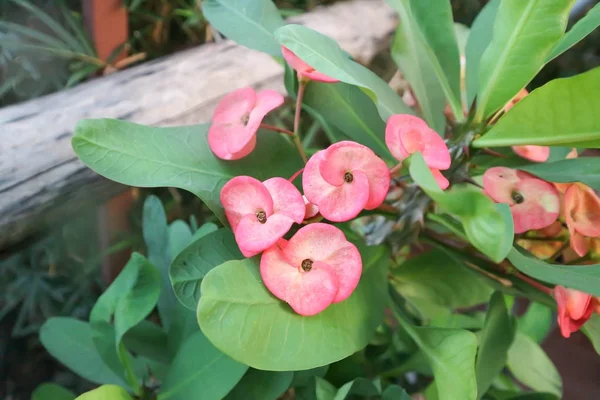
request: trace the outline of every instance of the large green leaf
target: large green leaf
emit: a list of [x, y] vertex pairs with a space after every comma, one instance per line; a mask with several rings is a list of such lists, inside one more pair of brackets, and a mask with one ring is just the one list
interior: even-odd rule
[[332, 305], [316, 316], [306, 317], [297, 314], [286, 304], [270, 294], [261, 279], [257, 259], [229, 261], [210, 271], [203, 280], [201, 288], [202, 294], [198, 307], [198, 319], [202, 330], [217, 347], [235, 359], [258, 369], [283, 371], [308, 369], [334, 362], [346, 357], [361, 349], [368, 343], [382, 319], [387, 299], [386, 282], [389, 253], [384, 246], [369, 247], [360, 246], [363, 263], [363, 272], [359, 285], [348, 299], [340, 303]]
[[508, 351], [513, 341], [516, 329], [516, 325], [514, 320], [509, 313], [506, 306], [503, 295], [499, 292], [495, 292], [491, 298], [483, 330], [482, 330], [479, 342], [479, 349], [475, 366], [477, 379], [477, 388], [478, 398], [481, 398], [487, 391], [496, 377], [500, 374], [507, 361]]
[[376, 103], [381, 117], [386, 121], [392, 114], [413, 113], [388, 84], [367, 68], [349, 58], [336, 42], [324, 35], [303, 26], [290, 24], [276, 30], [275, 36], [280, 43], [295, 53], [298, 57], [317, 70], [329, 76], [346, 83], [361, 87]]
[[195, 241], [180, 253], [172, 263], [169, 273], [173, 288], [177, 297], [182, 304], [189, 309], [195, 311], [200, 297], [201, 284], [202, 280], [208, 272], [217, 266], [229, 260], [240, 260], [244, 258], [238, 247], [233, 234], [230, 229], [224, 228], [208, 234]]
[[596, 68], [590, 71], [568, 78], [556, 79], [537, 89], [520, 101], [504, 116], [481, 138], [473, 142], [474, 147], [492, 147], [522, 145], [544, 145], [580, 147], [600, 147], [600, 115], [597, 111], [600, 107], [600, 68]]
[[77, 125], [72, 145], [79, 158], [94, 171], [108, 178], [127, 185], [146, 187], [171, 186], [190, 191], [200, 197], [223, 223], [227, 223], [219, 198], [220, 190], [227, 181], [237, 175], [249, 175], [261, 180], [276, 176], [289, 177], [303, 166], [298, 153], [288, 138], [269, 132], [258, 132], [257, 148], [248, 156], [241, 160], [233, 161], [223, 161], [213, 155], [208, 145], [207, 138], [209, 125], [202, 125], [162, 128], [150, 127], [117, 120], [101, 119], [99, 120], [84, 120]]
[[149, 359], [160, 363], [169, 364], [172, 358], [172, 354], [169, 350], [168, 345], [168, 336], [162, 327], [148, 320], [144, 320], [128, 331], [123, 338], [123, 342], [126, 348], [139, 356], [145, 357]]
[[505, 105], [521, 89], [526, 86], [544, 65], [548, 55], [556, 44], [561, 38], [566, 28], [570, 9], [575, 0], [503, 0], [500, 5], [495, 19], [492, 40], [482, 56], [479, 67], [479, 90], [477, 98], [477, 109], [475, 120], [480, 121]]
[[[460, 59], [458, 46], [454, 29], [452, 13], [450, 2], [446, 0], [387, 0], [399, 14], [401, 25], [396, 33], [395, 46], [401, 46], [396, 50], [401, 50], [402, 57], [400, 65], [402, 70], [409, 72], [408, 79], [413, 86], [412, 76], [420, 84], [427, 82], [428, 89], [442, 90], [457, 119], [462, 121], [463, 117], [460, 89]], [[445, 104], [438, 110], [438, 94], [426, 94], [419, 90], [424, 99], [436, 101], [428, 106], [436, 105], [431, 111], [439, 124], [439, 113]], [[418, 77], [418, 67], [423, 69], [421, 78]], [[434, 79], [438, 82], [439, 86], [434, 85]], [[432, 125], [441, 133], [436, 125]]]
[[52, 383], [44, 383], [39, 386], [35, 389], [31, 395], [31, 400], [73, 400], [77, 397], [72, 392], [56, 384]]
[[400, 317], [399, 322], [406, 331], [416, 343], [426, 359], [433, 372], [439, 400], [454, 400], [458, 399], [475, 400], [477, 396], [477, 385], [475, 377], [475, 358], [477, 347], [477, 339], [474, 333], [465, 330], [440, 328], [416, 327]]
[[420, 152], [411, 155], [409, 171], [412, 178], [441, 208], [447, 212], [455, 215], [460, 219], [467, 237], [474, 246], [493, 260], [499, 262], [505, 258], [511, 247], [514, 235], [514, 228], [508, 207], [504, 205], [498, 205], [480, 191], [471, 186], [456, 186], [447, 191], [442, 191], [436, 182]]
[[[398, 66], [403, 75], [410, 85], [418, 102], [423, 117], [432, 128], [441, 134], [444, 133], [446, 120], [443, 113], [446, 103], [446, 99], [441, 86], [425, 52], [415, 36], [416, 32], [413, 25], [409, 22], [399, 24], [395, 34], [391, 49], [391, 54], [393, 59]], [[406, 9], [400, 7], [401, 15], [406, 13]], [[409, 21], [408, 17], [402, 21]]]
[[482, 54], [483, 54], [491, 41], [494, 27], [494, 23], [501, 0], [490, 0], [484, 7], [475, 19], [471, 27], [471, 31], [468, 38], [466, 48], [466, 75], [467, 97], [467, 104], [470, 108], [477, 94], [479, 83], [479, 66]]
[[203, 0], [202, 5], [202, 11], [205, 18], [218, 30], [230, 39], [244, 46], [267, 53], [274, 56], [281, 56], [281, 48], [273, 36], [275, 30], [284, 24], [283, 20], [275, 4], [270, 0]]
[[562, 285], [568, 288], [575, 289], [591, 294], [595, 296], [600, 296], [600, 264], [590, 265], [582, 265], [578, 266], [549, 264], [534, 257], [525, 255], [515, 248], [513, 248], [507, 257], [516, 268], [527, 275], [542, 281], [558, 285]]
[[568, 31], [557, 45], [553, 49], [546, 61], [547, 63], [561, 54], [566, 51], [593, 31], [600, 25], [600, 4], [596, 4], [592, 9], [588, 11], [586, 15], [582, 18]]
[[311, 82], [306, 89], [304, 97], [304, 104], [322, 116], [327, 122], [343, 132], [353, 140], [368, 147], [381, 156], [387, 159], [393, 159], [385, 143], [385, 124], [378, 114], [376, 107], [371, 99], [357, 87], [344, 83], [327, 83]]
[[594, 157], [583, 157], [579, 158], [563, 160], [550, 163], [542, 163], [529, 165], [518, 168], [531, 173], [547, 181], [560, 183], [573, 182], [580, 182], [600, 191], [600, 158]]
[[492, 291], [477, 275], [453, 257], [441, 249], [433, 249], [403, 262], [400, 267], [392, 270], [393, 282], [395, 288], [407, 299], [428, 316], [434, 316], [440, 310], [447, 308], [453, 309], [470, 307], [484, 303], [488, 300]]
[[92, 339], [92, 331], [90, 327], [87, 323], [71, 318], [59, 317], [55, 317], [47, 320], [42, 326], [40, 330], [40, 341], [49, 353], [55, 358], [78, 375], [92, 382], [100, 384], [124, 384], [124, 380], [107, 367], [98, 353]]
[[562, 394], [562, 386], [561, 377], [550, 359], [539, 345], [528, 336], [517, 331], [514, 341], [508, 353], [508, 367], [512, 373], [519, 381], [535, 390], [551, 393], [560, 397]]
[[125, 389], [119, 386], [113, 385], [103, 385], [98, 388], [80, 395], [76, 400], [134, 400]]
[[199, 331], [188, 338], [181, 347], [162, 386], [158, 400], [185, 400], [196, 399], [201, 394], [202, 400], [221, 400], [241, 379], [248, 367], [233, 360], [213, 346], [209, 340]]
[[231, 392], [225, 398], [225, 400], [276, 400], [289, 388], [293, 378], [294, 373], [290, 371], [277, 372], [271, 371], [263, 371], [250, 368]]

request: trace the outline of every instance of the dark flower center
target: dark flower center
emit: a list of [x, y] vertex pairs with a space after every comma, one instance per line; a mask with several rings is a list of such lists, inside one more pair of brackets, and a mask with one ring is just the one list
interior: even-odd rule
[[524, 202], [525, 200], [522, 194], [518, 192], [512, 192], [511, 195], [511, 197], [515, 203], [520, 204]]
[[344, 181], [347, 183], [352, 183], [354, 178], [351, 172], [346, 172], [344, 175]]
[[306, 259], [302, 261], [301, 265], [302, 269], [306, 272], [308, 272], [312, 269], [313, 261], [309, 259]]
[[242, 116], [241, 121], [243, 125], [247, 125], [247, 124], [249, 120], [249, 114], [244, 114], [246, 115]]
[[256, 215], [258, 221], [262, 224], [266, 223], [267, 221], [267, 216], [265, 212], [263, 211], [259, 211]]

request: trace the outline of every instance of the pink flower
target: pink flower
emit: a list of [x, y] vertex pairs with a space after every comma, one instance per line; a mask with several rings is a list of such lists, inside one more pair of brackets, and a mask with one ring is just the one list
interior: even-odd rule
[[497, 203], [509, 204], [514, 222], [515, 233], [520, 233], [534, 229], [542, 229], [552, 224], [558, 217], [560, 210], [560, 200], [558, 192], [553, 185], [524, 172], [504, 167], [494, 167], [489, 169], [484, 173], [483, 180], [484, 192]]
[[536, 162], [543, 162], [547, 161], [550, 155], [550, 148], [547, 146], [525, 145], [523, 146], [513, 146], [512, 149], [517, 155], [526, 159]]
[[449, 185], [448, 180], [441, 174], [440, 170], [445, 170], [449, 168], [451, 164], [451, 159], [448, 147], [440, 135], [429, 127], [426, 122], [419, 118], [408, 114], [398, 114], [390, 117], [387, 123], [385, 137], [386, 144], [392, 154], [397, 160], [402, 161], [417, 152], [421, 152], [426, 163], [429, 167], [436, 180], [442, 189], [446, 189]]
[[341, 222], [349, 220], [355, 217], [364, 209], [370, 210], [376, 208], [382, 204], [388, 191], [390, 182], [390, 174], [385, 162], [376, 156], [374, 152], [367, 147], [351, 141], [344, 141], [333, 144], [325, 150], [319, 151], [309, 159], [303, 173], [303, 185], [305, 196], [309, 201], [317, 206], [322, 216], [330, 221]]
[[213, 115], [212, 124], [208, 133], [208, 142], [211, 149], [216, 156], [225, 160], [235, 160], [243, 158], [252, 152], [256, 143], [256, 134], [264, 117], [269, 112], [283, 104], [285, 98], [280, 94], [271, 90], [265, 90], [258, 93], [251, 87], [236, 90], [223, 98], [217, 106]]
[[592, 189], [582, 184], [571, 184], [567, 189], [565, 193], [564, 206], [565, 219], [570, 233], [571, 248], [580, 256], [584, 256], [588, 251], [588, 245], [585, 237], [600, 237], [600, 199]]
[[286, 243], [271, 247], [263, 253], [260, 264], [261, 276], [266, 286], [274, 296], [287, 302], [298, 314], [306, 316], [318, 314], [324, 310], [331, 304], [340, 302], [349, 297], [358, 284], [362, 270], [362, 260], [359, 252], [353, 244], [347, 241], [342, 231], [331, 225], [320, 223], [313, 223], [302, 228]]
[[319, 212], [319, 211], [318, 207], [314, 204], [308, 201], [308, 199], [303, 194], [303, 198], [305, 205], [305, 211], [306, 209], [305, 215], [305, 219], [309, 219], [315, 217]]
[[292, 68], [297, 71], [298, 75], [300, 79], [307, 79], [322, 82], [332, 83], [339, 81], [322, 73], [317, 71], [302, 60], [286, 47], [282, 46], [283, 57]]
[[558, 321], [562, 334], [565, 338], [569, 338], [570, 334], [580, 329], [591, 316], [594, 310], [595, 303], [592, 299], [591, 295], [575, 290], [566, 288], [562, 286], [556, 286], [554, 289], [554, 294], [558, 309]]
[[253, 256], [272, 246], [287, 233], [294, 222], [299, 223], [303, 221], [305, 213], [305, 206], [301, 195], [294, 185], [285, 179], [276, 177], [261, 182], [254, 178], [246, 176], [237, 176], [225, 184], [221, 191], [220, 199], [225, 211], [226, 216], [231, 226], [240, 250], [245, 257]]

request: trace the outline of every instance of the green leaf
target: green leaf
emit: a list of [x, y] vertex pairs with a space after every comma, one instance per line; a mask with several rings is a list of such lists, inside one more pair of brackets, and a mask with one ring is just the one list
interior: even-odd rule
[[281, 372], [263, 371], [250, 368], [231, 392], [225, 398], [225, 400], [277, 400], [291, 385], [294, 373], [290, 371]]
[[197, 231], [193, 233], [192, 241], [194, 241], [211, 233], [218, 230], [219, 228], [216, 224], [209, 222], [205, 223], [196, 230]]
[[476, 399], [477, 395], [477, 385], [475, 377], [475, 358], [477, 347], [477, 339], [474, 333], [465, 330], [440, 328], [416, 327], [401, 317], [398, 321], [415, 342], [427, 360], [433, 372], [439, 400]]
[[335, 387], [330, 383], [323, 379], [316, 376], [316, 385], [315, 390], [316, 400], [335, 400], [336, 391], [337, 391]]
[[348, 398], [353, 398], [353, 396], [360, 396], [367, 397], [378, 396], [380, 392], [373, 382], [365, 378], [359, 377], [352, 381], [345, 384], [338, 389], [335, 395], [334, 400], [344, 400]]
[[160, 278], [158, 270], [138, 253], [133, 253], [129, 261], [123, 270], [103, 294], [98, 299], [90, 314], [90, 321], [93, 327], [96, 322], [114, 322], [116, 341], [118, 346], [124, 334], [143, 320], [150, 313], [157, 303], [160, 291]]
[[596, 353], [600, 354], [600, 315], [594, 314], [587, 322], [582, 329], [583, 333], [589, 338], [596, 352]]
[[76, 400], [134, 400], [125, 389], [119, 386], [113, 385], [104, 385], [100, 387], [91, 391], [85, 393], [76, 398]]
[[161, 388], [161, 393], [157, 400], [188, 400], [197, 398], [200, 392], [203, 400], [221, 400], [241, 379], [248, 367], [231, 359], [216, 348], [212, 344], [199, 330], [188, 338], [181, 347]]
[[161, 202], [158, 197], [152, 195], [145, 200], [143, 210], [143, 233], [147, 248], [149, 260], [160, 271], [160, 296], [157, 303], [161, 322], [168, 334], [168, 347], [173, 357], [177, 352], [178, 348], [189, 335], [198, 329], [195, 314], [181, 305], [174, 294], [169, 275], [169, 267], [173, 258], [186, 246], [191, 239], [192, 234], [187, 224], [180, 220], [168, 225], [165, 211]]
[[87, 323], [72, 318], [58, 317], [54, 317], [47, 320], [40, 329], [40, 341], [49, 353], [68, 368], [80, 376], [92, 382], [100, 384], [124, 384], [124, 380], [107, 367], [98, 353], [92, 339], [92, 331], [90, 327]]
[[[414, 49], [404, 53], [408, 57], [415, 57], [421, 60], [417, 62], [423, 67], [432, 71], [454, 113], [456, 119], [460, 121], [464, 118], [461, 102], [460, 83], [460, 59], [458, 46], [454, 29], [451, 5], [448, 0], [387, 0], [398, 13], [402, 22], [399, 30], [401, 38], [396, 38], [404, 41], [406, 47], [410, 47]], [[411, 71], [415, 77], [415, 66]]]
[[600, 25], [600, 4], [596, 4], [592, 9], [588, 11], [586, 15], [582, 18], [568, 31], [557, 45], [553, 49], [550, 55], [547, 57], [546, 62], [550, 61], [557, 57], [583, 39]]
[[600, 90], [600, 68], [596, 68], [590, 71], [568, 78], [556, 79], [537, 89], [520, 101], [487, 132], [484, 136], [473, 142], [474, 147], [492, 147], [522, 145], [540, 145], [582, 147], [600, 147], [600, 115], [596, 112], [600, 107], [600, 98], [597, 94]]
[[70, 391], [56, 384], [52, 383], [44, 383], [39, 386], [35, 389], [31, 395], [31, 400], [74, 400], [77, 396]]
[[288, 305], [271, 295], [262, 282], [257, 259], [247, 259], [240, 261], [229, 261], [210, 271], [202, 282], [202, 294], [198, 307], [198, 319], [202, 330], [216, 346], [233, 358], [258, 369], [282, 371], [308, 369], [328, 364], [346, 357], [361, 349], [369, 342], [377, 326], [381, 323], [387, 299], [386, 284], [389, 251], [383, 246], [369, 247], [359, 246], [363, 262], [363, 271], [359, 285], [348, 299], [340, 303], [332, 305], [316, 316], [306, 317], [296, 314]]
[[561, 397], [562, 393], [562, 386], [561, 377], [550, 359], [539, 345], [526, 335], [517, 331], [514, 341], [508, 353], [508, 367], [513, 375], [521, 382], [534, 390], [548, 392]]
[[382, 400], [411, 400], [411, 398], [406, 392], [406, 391], [399, 386], [397, 385], [390, 385], [383, 391], [382, 396]]
[[492, 40], [482, 56], [479, 67], [479, 90], [477, 98], [477, 111], [474, 120], [479, 122], [502, 107], [516, 95], [520, 89], [526, 86], [544, 65], [546, 59], [565, 31], [568, 20], [569, 12], [575, 0], [503, 0], [500, 5], [495, 19]]
[[402, 295], [427, 315], [433, 317], [442, 309], [466, 308], [487, 302], [492, 291], [477, 275], [453, 257], [441, 249], [433, 249], [413, 257], [402, 263], [400, 267], [392, 270], [392, 282], [394, 286]]
[[233, 234], [230, 229], [224, 228], [208, 234], [195, 241], [180, 253], [173, 262], [170, 268], [170, 277], [175, 294], [181, 303], [190, 310], [196, 310], [198, 302], [200, 298], [202, 280], [209, 271], [221, 264], [230, 260], [240, 260], [244, 259], [238, 247]]
[[434, 178], [420, 153], [415, 153], [410, 158], [409, 172], [412, 178], [443, 210], [458, 217], [462, 224], [468, 239], [475, 247], [496, 262], [502, 261], [506, 256], [512, 245], [514, 234], [514, 228], [509, 210], [502, 205], [498, 205], [480, 191], [471, 186], [453, 186], [449, 191], [442, 191]]
[[600, 296], [600, 264], [575, 266], [569, 265], [559, 265], [549, 264], [534, 257], [525, 255], [515, 248], [513, 248], [507, 257], [517, 269], [529, 276], [542, 281], [557, 285], [562, 285], [568, 288], [579, 290], [596, 296]]
[[281, 57], [281, 47], [273, 36], [273, 31], [285, 24], [275, 4], [270, 0], [203, 0], [202, 5], [202, 11], [205, 18], [219, 31], [232, 40], [246, 47], [264, 52], [273, 56]]
[[482, 54], [485, 52], [492, 38], [494, 23], [501, 0], [491, 0], [482, 9], [473, 22], [467, 43], [466, 50], [466, 75], [467, 97], [467, 104], [470, 108], [477, 94], [479, 83], [479, 66]]
[[165, 364], [169, 364], [172, 358], [168, 348], [168, 336], [162, 327], [145, 319], [128, 331], [123, 338], [124, 343], [126, 348], [130, 350], [138, 356], [142, 356], [157, 362]]
[[536, 302], [531, 302], [526, 312], [518, 320], [518, 329], [521, 333], [525, 334], [538, 343], [542, 343], [550, 330], [553, 326], [555, 319], [552, 310], [543, 304]]
[[376, 104], [382, 118], [385, 122], [391, 115], [404, 113], [413, 114], [412, 110], [408, 107], [388, 84], [367, 68], [349, 58], [336, 42], [324, 35], [303, 26], [290, 24], [276, 30], [275, 37], [281, 44], [289, 49], [301, 59], [318, 71], [346, 83], [362, 88]]
[[76, 153], [83, 162], [96, 172], [108, 178], [124, 184], [143, 187], [154, 187], [171, 186], [190, 191], [199, 197], [217, 216], [223, 223], [227, 223], [219, 198], [220, 191], [223, 185], [234, 176], [247, 175], [263, 180], [276, 176], [289, 177], [303, 166], [299, 155], [288, 138], [276, 134], [259, 132], [255, 150], [248, 156], [241, 160], [229, 161], [220, 160], [212, 154], [207, 142], [208, 125], [163, 128], [149, 127], [119, 120], [101, 119], [99, 120], [84, 120], [77, 125], [72, 144]]
[[506, 306], [503, 295], [499, 292], [495, 292], [491, 298], [483, 330], [482, 330], [479, 342], [479, 349], [475, 366], [477, 381], [477, 388], [478, 398], [482, 398], [489, 388], [494, 380], [500, 373], [503, 369], [507, 361], [508, 351], [515, 337], [516, 325], [514, 320], [509, 313]]
[[323, 366], [310, 369], [295, 371], [293, 379], [291, 386], [296, 387], [305, 386], [310, 384], [311, 378], [316, 376], [320, 377], [324, 377], [328, 371], [330, 366], [328, 365]]
[[564, 183], [571, 182], [580, 182], [595, 189], [600, 190], [600, 158], [594, 157], [583, 157], [579, 158], [563, 160], [549, 163], [532, 164], [519, 168], [550, 182]]
[[389, 160], [393, 159], [385, 143], [385, 124], [379, 116], [372, 100], [357, 87], [344, 83], [326, 83], [312, 82], [306, 87], [303, 103], [313, 111], [319, 113], [327, 122], [342, 131], [353, 140], [370, 148], [380, 156]]
[[446, 120], [443, 113], [446, 103], [445, 95], [420, 39], [412, 17], [409, 10], [405, 5], [405, 0], [394, 0], [392, 3], [398, 12], [403, 23], [399, 24], [391, 48], [392, 57], [414, 92], [424, 118], [430, 126], [440, 134], [444, 132]]

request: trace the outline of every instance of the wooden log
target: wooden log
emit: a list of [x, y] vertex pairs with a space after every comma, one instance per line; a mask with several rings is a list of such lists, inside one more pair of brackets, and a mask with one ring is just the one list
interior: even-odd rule
[[[92, 201], [99, 203], [123, 190], [123, 186], [100, 177], [90, 170], [77, 159], [70, 144], [75, 124], [85, 118], [115, 118], [156, 126], [184, 125], [208, 122], [218, 101], [227, 93], [241, 87], [252, 86], [258, 89], [270, 88], [283, 92], [282, 67], [269, 56], [237, 45], [229, 41], [210, 43], [79, 85], [74, 88], [23, 103], [0, 109], [0, 250], [48, 226], [61, 222]], [[353, 0], [332, 5], [292, 19], [294, 23], [302, 24], [319, 31], [338, 41], [343, 48], [359, 61], [368, 62], [385, 46], [396, 25], [395, 13], [381, 0]]]

